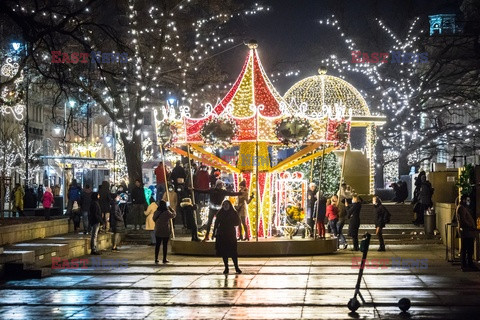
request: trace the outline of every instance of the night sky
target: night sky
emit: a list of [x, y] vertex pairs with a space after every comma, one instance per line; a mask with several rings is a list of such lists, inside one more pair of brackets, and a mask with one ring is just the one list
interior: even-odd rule
[[[260, 45], [258, 51], [268, 75], [277, 71], [301, 70], [300, 76], [282, 77], [274, 84], [282, 95], [294, 83], [308, 76], [315, 75], [321, 60], [333, 53], [346, 57], [350, 56], [348, 49], [333, 28], [319, 24], [319, 20], [329, 18], [333, 13], [337, 17], [345, 34], [353, 38], [361, 50], [370, 52], [380, 50], [384, 47], [389, 48], [386, 44], [381, 44], [386, 38], [385, 34], [376, 26], [375, 17], [379, 17], [393, 30], [401, 35], [403, 31], [409, 27], [409, 20], [416, 16], [421, 16], [424, 23], [428, 22], [428, 15], [443, 13], [460, 13], [461, 0], [386, 0], [382, 1], [372, 0], [355, 1], [351, 0], [269, 0], [262, 2], [270, 7], [270, 12], [251, 16], [244, 20], [244, 31], [246, 39], [256, 39]], [[228, 61], [226, 70], [234, 80], [240, 71], [247, 53], [246, 47], [241, 46], [235, 49], [225, 53], [223, 58]], [[373, 48], [366, 47], [364, 42], [372, 39], [378, 39], [379, 47]], [[352, 79], [354, 85], [361, 85], [358, 79]]]

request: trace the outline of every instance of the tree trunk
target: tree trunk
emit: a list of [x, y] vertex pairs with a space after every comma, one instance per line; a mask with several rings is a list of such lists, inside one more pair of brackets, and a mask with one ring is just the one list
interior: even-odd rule
[[124, 146], [125, 158], [127, 166], [129, 181], [132, 185], [137, 178], [143, 181], [142, 173], [141, 146], [141, 140], [140, 136], [134, 135], [133, 136], [132, 140], [128, 140], [125, 134], [123, 132], [120, 136], [122, 140]]
[[398, 166], [398, 171], [400, 176], [403, 175], [408, 175], [410, 171], [410, 166], [409, 168], [407, 154], [406, 152], [401, 152], [399, 157]]
[[385, 187], [384, 184], [384, 154], [383, 156], [384, 148], [380, 139], [379, 139], [375, 146], [375, 163], [374, 165], [380, 164], [381, 166], [375, 168], [375, 189], [382, 189]]

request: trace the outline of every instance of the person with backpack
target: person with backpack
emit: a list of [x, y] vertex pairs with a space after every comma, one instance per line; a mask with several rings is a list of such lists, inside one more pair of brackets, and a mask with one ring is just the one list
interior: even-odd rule
[[72, 213], [73, 206], [75, 202], [76, 202], [78, 206], [80, 201], [81, 195], [81, 189], [79, 185], [78, 187], [77, 180], [73, 179], [69, 187], [67, 195], [67, 210], [66, 215], [70, 217], [68, 218], [72, 220], [74, 219], [74, 215]]
[[379, 196], [375, 195], [372, 199], [372, 202], [374, 206], [374, 214], [375, 220], [376, 234], [379, 240], [380, 245], [378, 251], [383, 252], [381, 251], [385, 251], [385, 245], [383, 237], [383, 228], [387, 225], [385, 224], [390, 222], [390, 214], [388, 210], [384, 207]]

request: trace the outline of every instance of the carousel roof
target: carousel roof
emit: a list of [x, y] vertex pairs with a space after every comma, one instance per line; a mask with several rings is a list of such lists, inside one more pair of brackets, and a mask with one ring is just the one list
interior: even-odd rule
[[208, 121], [214, 118], [221, 118], [233, 120], [237, 126], [237, 133], [231, 142], [256, 141], [254, 140], [271, 141], [277, 141], [275, 134], [275, 127], [274, 122], [282, 116], [281, 105], [283, 99], [273, 86], [265, 72], [258, 55], [256, 42], [251, 41], [248, 45], [250, 49], [239, 76], [232, 87], [221, 101], [206, 114], [204, 118], [199, 119], [191, 118], [186, 118], [186, 133], [188, 142], [200, 142], [202, 139], [200, 132], [204, 124]]

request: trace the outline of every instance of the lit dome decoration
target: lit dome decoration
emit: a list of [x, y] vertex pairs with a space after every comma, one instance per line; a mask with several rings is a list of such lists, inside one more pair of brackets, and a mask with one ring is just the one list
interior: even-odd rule
[[347, 110], [352, 110], [352, 116], [371, 116], [369, 109], [365, 100], [357, 90], [352, 85], [340, 78], [328, 75], [326, 75], [326, 70], [321, 68], [319, 71], [319, 75], [306, 78], [296, 83], [285, 93], [284, 98], [287, 103], [294, 101], [298, 104], [304, 103], [308, 106], [307, 110], [307, 114], [314, 114], [321, 111], [324, 105], [331, 106], [338, 104], [345, 106]]
[[[339, 141], [343, 139], [339, 138], [347, 133], [339, 131], [339, 129], [350, 132], [350, 127], [361, 127], [366, 128], [366, 136], [365, 155], [368, 161], [369, 181], [368, 190], [370, 194], [374, 194], [374, 150], [375, 138], [374, 140], [375, 125], [382, 125], [385, 121], [385, 117], [381, 116], [372, 116], [365, 100], [359, 92], [351, 84], [340, 78], [332, 76], [326, 74], [326, 68], [319, 68], [318, 75], [309, 77], [298, 82], [291, 87], [284, 95], [284, 100], [288, 103], [290, 107], [304, 109], [306, 114], [314, 117], [319, 114], [325, 114], [325, 110], [342, 114], [349, 117], [347, 124], [348, 128], [343, 128], [344, 124], [340, 123], [329, 123], [329, 132], [333, 132], [332, 136], [327, 140], [334, 140]], [[335, 118], [335, 114], [330, 115]], [[365, 190], [367, 188], [357, 188]]]

